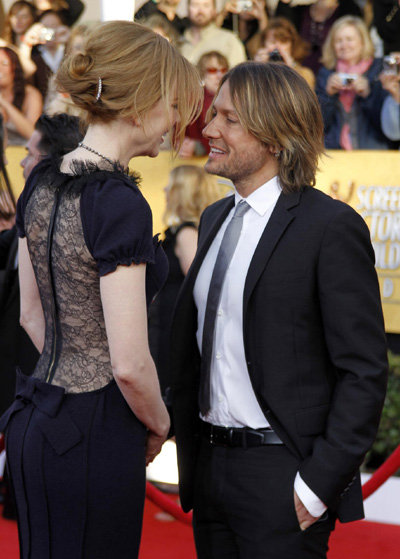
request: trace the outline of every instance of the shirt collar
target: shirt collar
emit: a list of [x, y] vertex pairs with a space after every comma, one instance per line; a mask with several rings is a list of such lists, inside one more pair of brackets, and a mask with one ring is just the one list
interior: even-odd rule
[[[275, 176], [251, 193], [245, 200], [250, 206], [254, 210], [262, 217], [270, 207], [275, 204], [281, 193], [282, 189], [279, 184], [278, 177]], [[243, 199], [235, 190], [235, 205]]]

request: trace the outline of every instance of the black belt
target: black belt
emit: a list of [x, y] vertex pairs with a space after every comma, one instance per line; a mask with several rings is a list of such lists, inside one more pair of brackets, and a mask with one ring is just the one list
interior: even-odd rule
[[218, 426], [202, 421], [201, 424], [201, 435], [209, 444], [213, 445], [229, 447], [243, 447], [241, 448], [255, 447], [265, 445], [280, 445], [284, 444], [272, 429], [262, 429], [256, 430], [248, 428], [234, 428]]

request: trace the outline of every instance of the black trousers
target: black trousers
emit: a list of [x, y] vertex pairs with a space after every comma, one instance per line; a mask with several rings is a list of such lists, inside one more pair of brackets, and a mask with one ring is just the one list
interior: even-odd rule
[[327, 513], [318, 521], [305, 531], [300, 530], [294, 505], [294, 480], [299, 467], [298, 459], [291, 454], [284, 445], [262, 446], [248, 449], [213, 446], [203, 440], [196, 474], [193, 523], [198, 559], [324, 559], [328, 550], [328, 539], [335, 526], [335, 516]]

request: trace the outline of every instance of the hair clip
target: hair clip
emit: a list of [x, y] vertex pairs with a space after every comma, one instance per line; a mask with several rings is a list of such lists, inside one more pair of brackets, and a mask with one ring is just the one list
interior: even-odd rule
[[97, 92], [95, 98], [95, 102], [98, 102], [101, 96], [102, 90], [102, 78], [99, 77], [98, 80]]

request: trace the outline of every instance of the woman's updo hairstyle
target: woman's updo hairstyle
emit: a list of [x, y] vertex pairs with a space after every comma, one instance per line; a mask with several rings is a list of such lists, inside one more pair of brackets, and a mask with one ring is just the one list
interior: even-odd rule
[[197, 70], [165, 39], [145, 26], [127, 21], [114, 21], [95, 25], [86, 33], [84, 52], [65, 57], [56, 77], [56, 85], [60, 91], [69, 95], [76, 106], [86, 111], [86, 120], [88, 124], [99, 122], [109, 122], [117, 118], [142, 118], [162, 98], [167, 115], [172, 103], [177, 104], [180, 121], [180, 129], [177, 133], [178, 144], [183, 139], [185, 126], [198, 116], [202, 100], [202, 90]]

